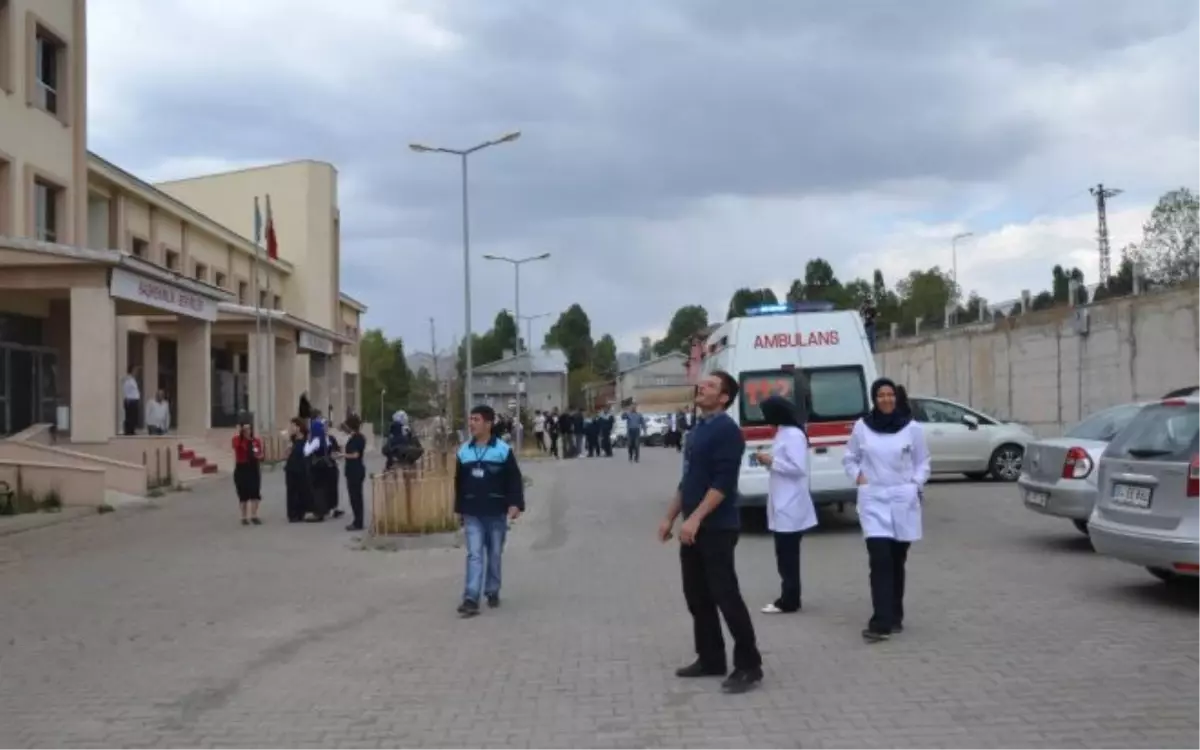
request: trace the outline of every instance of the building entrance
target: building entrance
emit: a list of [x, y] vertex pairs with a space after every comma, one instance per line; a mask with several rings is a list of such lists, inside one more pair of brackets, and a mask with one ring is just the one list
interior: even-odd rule
[[49, 349], [0, 343], [0, 435], [12, 435], [38, 423], [55, 423], [58, 400], [57, 387], [57, 354]]

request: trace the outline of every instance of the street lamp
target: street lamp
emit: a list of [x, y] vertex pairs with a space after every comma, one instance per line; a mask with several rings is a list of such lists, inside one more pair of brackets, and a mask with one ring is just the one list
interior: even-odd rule
[[[550, 253], [546, 252], [539, 255], [520, 258], [514, 258], [485, 254], [483, 259], [508, 263], [513, 267], [515, 280], [515, 308], [514, 312], [515, 332], [515, 340], [514, 351], [518, 358], [518, 363], [521, 352], [519, 331], [520, 311], [520, 274], [521, 266], [527, 263], [545, 260], [550, 257]], [[520, 422], [521, 408], [521, 389], [518, 385], [517, 402], [517, 417]], [[517, 447], [519, 453], [523, 442], [523, 430], [517, 430]], [[524, 373], [518, 364], [518, 376], [519, 384], [524, 378]], [[532, 363], [530, 359], [530, 377], [532, 376]], [[528, 390], [528, 380], [525, 380], [525, 389]]]
[[461, 164], [462, 226], [464, 275], [464, 303], [466, 351], [465, 356], [464, 399], [464, 431], [472, 406], [473, 374], [471, 303], [468, 181], [468, 156], [489, 147], [516, 141], [521, 135], [520, 131], [514, 131], [496, 139], [484, 142], [467, 149], [452, 149], [428, 146], [417, 143], [410, 144], [410, 150], [419, 153], [438, 153], [458, 156]]
[[958, 283], [957, 272], [957, 252], [956, 248], [958, 241], [974, 236], [974, 232], [964, 232], [956, 234], [952, 238], [952, 279], [956, 287]]
[[381, 388], [380, 392], [379, 413], [379, 421], [378, 426], [379, 434], [377, 437], [382, 436], [385, 432], [385, 428], [386, 426], [384, 420], [385, 409], [384, 402], [387, 391], [386, 388]]

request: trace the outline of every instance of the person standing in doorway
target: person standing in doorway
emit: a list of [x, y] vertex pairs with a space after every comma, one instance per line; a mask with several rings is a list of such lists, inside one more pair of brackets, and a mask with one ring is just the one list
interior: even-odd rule
[[734, 641], [733, 671], [721, 685], [726, 692], [743, 693], [757, 686], [763, 678], [762, 661], [749, 611], [742, 597], [735, 568], [734, 552], [739, 538], [738, 479], [746, 445], [739, 426], [726, 412], [739, 391], [736, 380], [725, 371], [716, 371], [699, 382], [695, 402], [704, 415], [690, 437], [684, 459], [683, 476], [657, 533], [663, 543], [671, 539], [676, 519], [682, 514], [684, 521], [679, 531], [682, 586], [692, 620], [696, 661], [676, 671], [678, 678], [725, 676], [727, 664], [721, 625], [722, 616]]
[[533, 425], [536, 443], [538, 450], [542, 452], [546, 452], [547, 448], [545, 439], [546, 417], [544, 413], [540, 410], [535, 413], [533, 421]]
[[458, 613], [465, 618], [480, 614], [480, 600], [485, 596], [489, 607], [494, 608], [500, 605], [501, 571], [501, 558], [509, 522], [516, 520], [525, 509], [524, 481], [511, 446], [493, 434], [495, 412], [491, 407], [480, 405], [472, 408], [468, 423], [472, 438], [459, 449], [456, 462], [455, 508], [465, 532], [467, 555], [464, 590]]
[[635, 463], [640, 462], [640, 439], [645, 424], [643, 415], [638, 412], [636, 404], [630, 406], [627, 412], [623, 415], [627, 428], [628, 454], [630, 462]]
[[906, 560], [911, 543], [922, 537], [922, 493], [931, 471], [930, 457], [922, 429], [913, 419], [905, 390], [887, 378], [880, 378], [871, 385], [872, 411], [855, 423], [842, 460], [846, 473], [857, 485], [857, 509], [868, 552], [870, 585], [873, 614], [861, 635], [869, 644], [885, 641], [903, 629]]
[[141, 399], [140, 388], [137, 379], [138, 367], [129, 367], [121, 385], [123, 401], [123, 435], [130, 436], [135, 435], [138, 422], [138, 416]]
[[365, 479], [364, 455], [366, 446], [366, 439], [361, 433], [361, 419], [356, 415], [352, 414], [346, 419], [345, 426], [350, 433], [344, 449], [344, 472], [348, 496], [353, 518], [352, 522], [346, 528], [347, 532], [362, 531], [364, 527], [363, 487]]
[[145, 419], [148, 435], [165, 435], [170, 429], [170, 404], [166, 399], [164, 390], [158, 390], [154, 399], [147, 404]]
[[241, 513], [241, 522], [242, 526], [261, 525], [258, 513], [261, 497], [261, 462], [263, 458], [263, 446], [261, 440], [255, 435], [251, 424], [240, 424], [233, 440], [233, 448], [235, 459], [233, 478]]
[[768, 505], [767, 512], [769, 528], [773, 533], [777, 568], [781, 581], [781, 596], [761, 610], [768, 614], [790, 613], [801, 610], [801, 577], [800, 552], [803, 533], [819, 524], [809, 489], [808, 458], [808, 441], [793, 404], [776, 394], [763, 401], [760, 408], [765, 422], [777, 429], [771, 449], [755, 453], [756, 461], [769, 470]]

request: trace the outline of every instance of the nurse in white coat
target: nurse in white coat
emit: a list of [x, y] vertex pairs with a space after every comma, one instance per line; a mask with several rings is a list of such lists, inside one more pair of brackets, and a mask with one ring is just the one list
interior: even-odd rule
[[873, 615], [862, 635], [869, 642], [881, 642], [903, 629], [906, 558], [911, 544], [922, 536], [922, 489], [930, 476], [930, 459], [922, 428], [913, 420], [905, 390], [887, 378], [881, 378], [871, 385], [871, 396], [875, 408], [855, 424], [843, 460], [846, 473], [857, 485], [857, 508], [869, 556], [870, 580]]
[[757, 462], [769, 469], [768, 521], [774, 540], [777, 569], [781, 579], [781, 596], [761, 609], [764, 613], [773, 614], [795, 612], [801, 608], [800, 548], [804, 533], [818, 524], [809, 488], [808, 455], [808, 441], [791, 402], [779, 396], [773, 396], [761, 402], [763, 421], [778, 428], [770, 451], [759, 451], [756, 456]]

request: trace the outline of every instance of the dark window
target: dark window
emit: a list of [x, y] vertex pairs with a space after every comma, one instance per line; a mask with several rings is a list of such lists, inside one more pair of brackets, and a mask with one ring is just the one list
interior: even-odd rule
[[1066, 437], [1081, 439], [1109, 442], [1142, 410], [1143, 405], [1137, 404], [1128, 404], [1107, 409], [1092, 415], [1077, 424], [1065, 433]]
[[[807, 410], [809, 422], [845, 421], [859, 418], [868, 411], [865, 379], [861, 366], [805, 369], [801, 371], [808, 390], [809, 405]], [[742, 373], [739, 398], [741, 423], [745, 425], [764, 424], [760, 404], [770, 395], [780, 395], [795, 402], [796, 372], [781, 370]]]
[[59, 237], [58, 202], [61, 192], [61, 188], [39, 180], [35, 182], [36, 222], [37, 238], [42, 241], [49, 242], [57, 242]]
[[134, 256], [144, 260], [147, 259], [149, 245], [147, 241], [141, 238], [133, 237], [131, 245], [132, 243], [131, 251]]
[[55, 114], [59, 113], [58, 98], [60, 91], [60, 67], [64, 48], [62, 44], [44, 32], [39, 30], [36, 36], [36, 78], [41, 97], [41, 104], [47, 111]]
[[1200, 410], [1195, 403], [1155, 404], [1143, 408], [1112, 440], [1105, 452], [1104, 456], [1138, 460], [1190, 462], [1197, 452], [1200, 433]]

